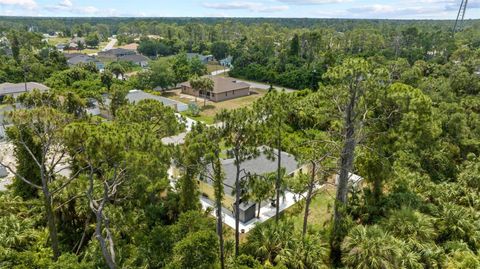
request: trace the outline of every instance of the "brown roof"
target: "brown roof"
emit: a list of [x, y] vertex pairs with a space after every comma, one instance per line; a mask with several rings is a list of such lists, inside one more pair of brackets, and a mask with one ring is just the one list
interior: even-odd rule
[[121, 48], [129, 50], [133, 50], [136, 51], [139, 45], [140, 44], [134, 43], [129, 43], [131, 44], [127, 44], [119, 47]]
[[[247, 83], [243, 82], [239, 82], [234, 78], [227, 77], [213, 76], [205, 76], [213, 80], [214, 84], [214, 88], [212, 92], [215, 93], [220, 93], [247, 88], [251, 86]], [[191, 87], [189, 82], [185, 82], [180, 84], [182, 86]]]

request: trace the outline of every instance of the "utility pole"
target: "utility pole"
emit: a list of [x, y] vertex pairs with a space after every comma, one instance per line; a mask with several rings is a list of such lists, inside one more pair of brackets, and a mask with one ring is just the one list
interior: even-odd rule
[[454, 26], [453, 31], [453, 35], [455, 35], [455, 34], [459, 28], [463, 25], [465, 15], [467, 6], [468, 4], [468, 0], [462, 0], [457, 16]]

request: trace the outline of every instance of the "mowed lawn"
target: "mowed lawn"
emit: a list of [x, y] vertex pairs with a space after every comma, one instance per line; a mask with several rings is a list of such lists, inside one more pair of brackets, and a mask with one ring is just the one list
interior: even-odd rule
[[[308, 220], [309, 227], [318, 230], [327, 227], [332, 217], [336, 190], [335, 186], [327, 185], [327, 187], [317, 191], [311, 203], [310, 208], [310, 214]], [[281, 213], [281, 219], [288, 220], [292, 220], [295, 224], [295, 228], [301, 231], [303, 227], [304, 209], [304, 199], [302, 201], [294, 205]]]
[[224, 66], [217, 64], [207, 64], [207, 73], [210, 74], [213, 72], [220, 70], [224, 70], [225, 68]]
[[[316, 192], [310, 206], [310, 214], [308, 220], [308, 228], [316, 231], [327, 228], [331, 220], [333, 213], [333, 208], [335, 197], [336, 187], [329, 185], [328, 186]], [[301, 232], [303, 228], [304, 208], [304, 201], [302, 201], [280, 213], [280, 220], [290, 220], [294, 222], [295, 228], [298, 232]], [[234, 240], [235, 230], [226, 225], [224, 225], [226, 239]], [[240, 234], [241, 243], [245, 241], [249, 233]], [[266, 222], [274, 222], [276, 218], [271, 218]], [[266, 223], [262, 223], [261, 225]]]
[[[196, 117], [189, 115], [187, 111], [182, 113], [184, 115], [190, 117], [195, 120], [201, 121], [207, 124], [213, 124], [215, 115], [223, 109], [229, 110], [248, 106], [252, 105], [254, 101], [264, 96], [267, 92], [266, 90], [256, 89], [252, 89], [250, 95], [220, 102], [207, 101], [205, 106], [202, 98], [198, 98], [196, 103], [200, 109], [200, 114]], [[162, 93], [162, 96], [176, 100], [188, 104], [196, 101], [193, 96], [181, 95], [179, 90], [173, 90]]]

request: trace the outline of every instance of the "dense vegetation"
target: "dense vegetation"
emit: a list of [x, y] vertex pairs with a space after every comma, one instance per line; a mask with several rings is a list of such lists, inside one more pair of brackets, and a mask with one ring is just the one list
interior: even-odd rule
[[[0, 194], [0, 267], [11, 268], [421, 268], [480, 268], [480, 29], [478, 20], [469, 22], [463, 31], [452, 37], [449, 22], [241, 19], [55, 19], [9, 18], [0, 20], [0, 30], [10, 30], [6, 35], [12, 55], [0, 55], [0, 81], [16, 82], [27, 80], [43, 82], [53, 89], [47, 93], [35, 92], [21, 96], [16, 101], [29, 109], [12, 111], [7, 118], [13, 124], [7, 130], [17, 161], [15, 178], [9, 190]], [[124, 99], [127, 91], [135, 87], [147, 89], [160, 85], [166, 88], [182, 81], [198, 82], [205, 69], [199, 62], [189, 61], [183, 52], [213, 53], [218, 56], [233, 55], [232, 75], [302, 90], [289, 93], [272, 90], [249, 107], [222, 111], [215, 118], [225, 124], [215, 127], [197, 124], [186, 136], [184, 145], [164, 145], [160, 139], [185, 131], [185, 127], [171, 109], [154, 100], [130, 104]], [[267, 155], [274, 156], [281, 150], [293, 153], [300, 162], [310, 164], [311, 171], [302, 176], [287, 179], [281, 169], [262, 178], [250, 177], [243, 187], [237, 180], [236, 195], [253, 200], [275, 199], [277, 206], [285, 188], [307, 195], [302, 203], [304, 224], [301, 228], [279, 215], [249, 232], [243, 241], [237, 232], [223, 226], [220, 212], [224, 191], [220, 159], [225, 148], [239, 163], [258, 154], [261, 145], [268, 145]], [[39, 34], [26, 32], [25, 27], [44, 32], [61, 31], [67, 34], [109, 36], [116, 33], [123, 43], [140, 36], [140, 44], [155, 46], [153, 56], [177, 54], [172, 58], [155, 60], [149, 69], [128, 80], [116, 79], [129, 68], [114, 62], [101, 74], [91, 65], [68, 68], [62, 55], [43, 43]], [[314, 186], [325, 182], [334, 172], [339, 175], [334, 206], [326, 224], [309, 221], [310, 204], [315, 195]], [[200, 208], [197, 178], [202, 174], [214, 183], [216, 220]], [[104, 104], [109, 120], [88, 115], [86, 108], [92, 97], [103, 103], [105, 96], [111, 101]], [[181, 167], [182, 175], [173, 187], [169, 183], [168, 169], [172, 162]], [[363, 176], [365, 182], [359, 189], [348, 184], [350, 172]], [[147, 35], [161, 35], [160, 41]]]

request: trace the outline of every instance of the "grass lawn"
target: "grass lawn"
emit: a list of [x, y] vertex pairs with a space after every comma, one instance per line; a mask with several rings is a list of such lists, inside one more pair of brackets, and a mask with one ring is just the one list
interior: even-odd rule
[[[310, 213], [308, 221], [309, 226], [317, 230], [324, 228], [328, 225], [331, 218], [333, 212], [333, 208], [335, 197], [335, 187], [329, 185], [323, 189], [318, 190], [313, 199], [310, 206]], [[303, 226], [304, 208], [304, 201], [296, 204], [281, 213], [281, 219], [287, 220], [293, 220], [295, 224], [295, 228], [298, 230], [302, 230]]]
[[88, 48], [81, 50], [64, 50], [64, 52], [69, 53], [75, 53], [90, 54], [97, 53], [101, 51], [108, 43], [109, 42], [100, 42], [99, 46], [96, 48]]
[[[211, 124], [214, 123], [214, 118], [217, 113], [223, 109], [234, 109], [248, 106], [252, 104], [256, 100], [265, 95], [267, 92], [266, 90], [256, 89], [252, 89], [250, 95], [248, 96], [233, 99], [220, 102], [215, 102], [207, 101], [205, 108], [204, 103], [202, 99], [199, 97], [196, 103], [200, 109], [200, 113], [198, 117], [194, 117], [181, 113], [185, 116], [191, 117], [195, 120], [202, 121], [207, 124]], [[194, 97], [185, 97], [183, 94], [181, 97], [179, 89], [162, 93], [162, 96], [175, 100], [188, 104], [194, 101]]]
[[48, 43], [55, 46], [55, 45], [62, 44], [66, 44], [70, 43], [71, 38], [67, 37], [56, 37], [52, 38], [48, 38]]
[[221, 70], [225, 69], [225, 67], [217, 64], [207, 64], [207, 73], [209, 74], [215, 71]]

